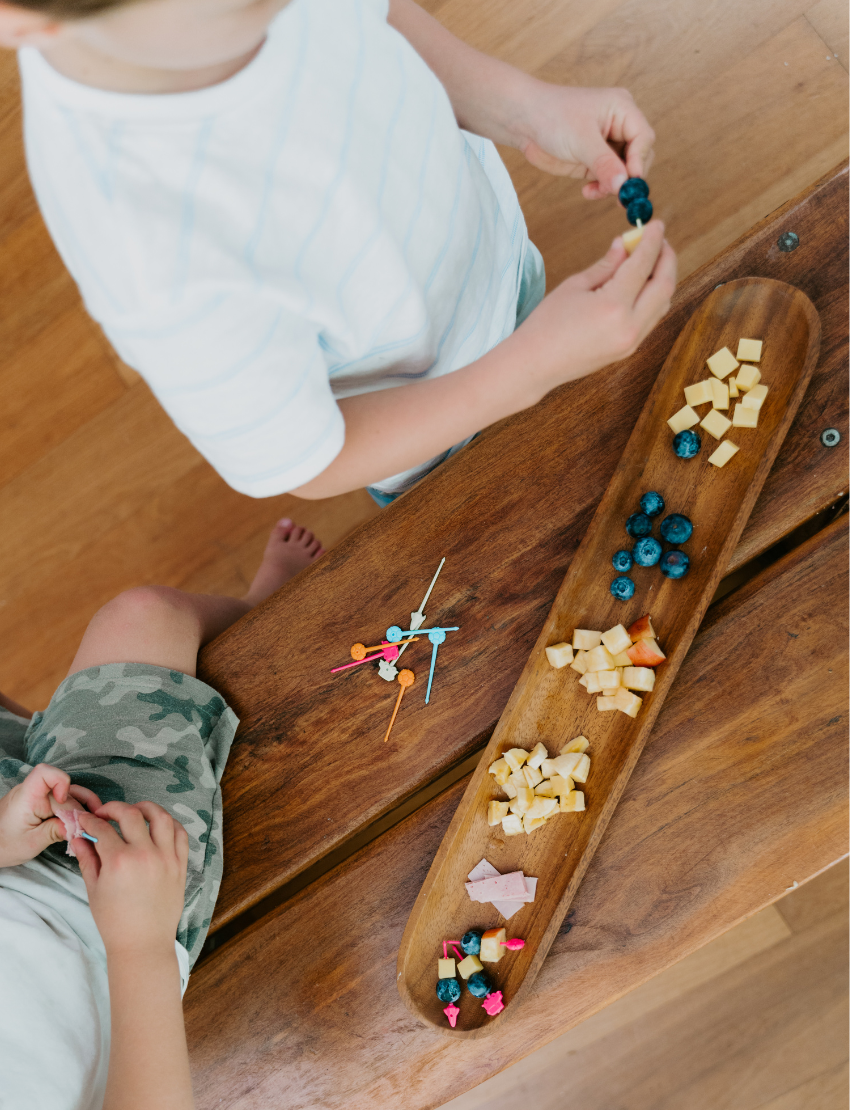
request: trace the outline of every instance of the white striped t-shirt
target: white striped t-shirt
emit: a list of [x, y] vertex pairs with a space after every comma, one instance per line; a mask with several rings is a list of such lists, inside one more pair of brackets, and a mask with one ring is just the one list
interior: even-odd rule
[[[387, 22], [387, 0], [293, 0], [275, 19], [255, 60], [229, 80], [204, 90], [172, 95], [128, 95], [99, 90], [61, 77], [33, 48], [20, 50], [28, 163], [38, 201], [51, 234], [90, 311], [126, 363], [140, 371], [174, 422], [233, 488], [258, 498], [292, 490], [321, 473], [344, 446], [344, 423], [336, 399], [448, 373], [475, 360], [506, 337], [515, 326], [518, 285], [529, 240], [513, 186], [492, 143], [459, 130], [446, 91], [415, 51]], [[404, 489], [435, 462], [423, 459], [421, 466], [376, 484], [387, 492]]]

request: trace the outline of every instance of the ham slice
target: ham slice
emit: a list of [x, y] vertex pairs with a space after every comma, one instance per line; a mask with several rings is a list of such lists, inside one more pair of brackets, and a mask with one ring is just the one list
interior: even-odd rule
[[474, 902], [491, 902], [495, 899], [523, 902], [531, 901], [522, 871], [484, 878], [465, 884], [470, 897]]
[[66, 846], [66, 854], [72, 857], [76, 858], [76, 854], [72, 847], [71, 842], [73, 838], [80, 836], [83, 831], [78, 815], [82, 810], [74, 808], [60, 808], [56, 807], [54, 811], [56, 816], [61, 820], [64, 826], [67, 843]]

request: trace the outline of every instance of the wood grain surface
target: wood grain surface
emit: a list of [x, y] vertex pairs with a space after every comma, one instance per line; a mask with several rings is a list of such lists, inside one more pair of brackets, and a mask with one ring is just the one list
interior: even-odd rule
[[[409, 919], [399, 953], [399, 990], [409, 1009], [444, 1034], [456, 1038], [489, 1035], [529, 990], [559, 929], [720, 580], [805, 391], [820, 350], [820, 322], [809, 298], [786, 284], [758, 277], [727, 282], [712, 292], [692, 316], [671, 349], [523, 671], [441, 845]], [[497, 910], [470, 902], [464, 884], [469, 873], [483, 857], [502, 874], [518, 871], [538, 878], [536, 897], [511, 918], [510, 930], [525, 940], [525, 947], [486, 969], [507, 1008], [493, 1019], [467, 990], [462, 992], [456, 1028], [450, 1027], [435, 991], [435, 962], [445, 938], [462, 936], [470, 927], [506, 924]], [[741, 448], [721, 470], [707, 461], [718, 442], [705, 431], [700, 455], [686, 462], [673, 454], [668, 419], [684, 405], [684, 388], [707, 377], [706, 360], [724, 346], [735, 352], [740, 337], [763, 339], [762, 380], [769, 387], [756, 430], [730, 429], [726, 436]], [[577, 734], [590, 740], [591, 772], [584, 790], [588, 809], [581, 814], [558, 815], [531, 835], [505, 836], [500, 826], [488, 827], [487, 802], [501, 795], [488, 772], [489, 765], [513, 746], [529, 751], [541, 740], [553, 757]], [[604, 631], [618, 624], [628, 625], [649, 612], [667, 658], [655, 671], [655, 690], [645, 695], [636, 719], [618, 711], [601, 714], [570, 668], [552, 669], [543, 651], [546, 645], [571, 640], [574, 628]], [[682, 547], [692, 559], [688, 575], [676, 582], [662, 576], [658, 567], [631, 569], [636, 594], [625, 604], [610, 594], [611, 556], [621, 546], [631, 546], [624, 524], [646, 490], [659, 491], [666, 502], [663, 514], [682, 512], [694, 523], [694, 534]]]
[[463, 791], [462, 782], [228, 944], [194, 972], [186, 995], [185, 1010], [197, 1105], [202, 1109], [372, 1110], [377, 1105], [419, 1110], [437, 1107], [539, 1047], [775, 899], [794, 883], [820, 871], [846, 852], [847, 717], [846, 688], [846, 517], [709, 610], [561, 931], [527, 1001], [485, 1041], [459, 1042], [439, 1037], [406, 1011], [395, 989], [397, 949], [408, 914]]
[[[200, 674], [226, 696], [243, 722], [224, 777], [226, 863], [213, 929], [230, 920], [482, 745], [507, 702], [576, 549], [616, 465], [661, 364], [696, 305], [720, 282], [754, 274], [785, 281], [805, 291], [820, 313], [823, 329], [821, 356], [813, 380], [729, 566], [737, 567], [835, 500], [847, 487], [846, 167], [842, 167], [763, 223], [681, 286], [669, 316], [633, 358], [554, 393], [533, 409], [488, 430], [460, 454], [203, 651]], [[328, 667], [345, 660], [350, 644], [378, 635], [417, 606], [442, 555], [448, 559], [429, 606], [429, 616], [463, 627], [441, 651], [441, 672], [430, 706], [424, 707], [424, 687], [406, 696], [389, 744], [380, 745], [395, 697], [392, 689], [364, 666], [335, 685], [327, 680]], [[329, 808], [310, 800], [332, 781], [345, 781]], [[840, 429], [843, 439], [833, 451], [821, 446], [819, 434], [826, 425]], [[791, 230], [799, 236], [799, 248], [787, 254], [776, 246], [780, 233]], [[406, 656], [420, 669], [423, 662], [410, 647]]]

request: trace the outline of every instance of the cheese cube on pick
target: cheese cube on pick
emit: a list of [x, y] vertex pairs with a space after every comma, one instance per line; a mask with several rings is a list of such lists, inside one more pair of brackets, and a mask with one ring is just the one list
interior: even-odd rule
[[621, 652], [625, 652], [631, 645], [631, 639], [623, 624], [619, 624], [603, 633], [601, 637], [602, 643], [614, 657]]
[[741, 403], [747, 408], [758, 410], [762, 407], [763, 402], [767, 395], [768, 391], [768, 387], [763, 384], [758, 384], [751, 388]]
[[712, 399], [711, 384], [712, 379], [708, 379], [685, 387], [684, 394], [687, 405], [694, 406], [706, 403], [710, 403]]
[[686, 405], [670, 418], [667, 422], [672, 431], [676, 434], [692, 427], [699, 422], [699, 416], [694, 409]]
[[732, 423], [716, 409], [712, 409], [700, 423], [701, 427], [715, 438], [720, 440]]
[[732, 354], [728, 347], [724, 347], [707, 359], [707, 364], [713, 375], [718, 378], [723, 379], [738, 368], [739, 363]]
[[483, 970], [483, 965], [476, 955], [471, 954], [457, 964], [457, 971], [464, 980], [468, 980], [471, 975], [479, 971]]
[[479, 955], [480, 960], [486, 962], [499, 962], [508, 950], [500, 943], [506, 940], [506, 930], [502, 928], [492, 928], [484, 932], [481, 939], [481, 945]]
[[577, 650], [588, 651], [598, 646], [601, 642], [601, 632], [581, 629], [575, 629], [573, 634], [572, 647]]
[[572, 645], [565, 643], [548, 646], [545, 650], [546, 657], [551, 666], [557, 669], [564, 667], [573, 662], [574, 656]]
[[761, 357], [762, 347], [762, 341], [758, 340], [743, 338], [740, 337], [737, 350], [737, 358], [739, 361], [754, 362], [759, 362]]
[[454, 958], [438, 958], [438, 979], [449, 978], [455, 978], [455, 964], [456, 962]]
[[757, 428], [759, 410], [751, 407], [747, 407], [744, 403], [740, 403], [735, 406], [732, 421], [734, 427]]
[[625, 248], [628, 254], [631, 255], [641, 240], [643, 232], [643, 228], [634, 227], [623, 233], [621, 237]]
[[726, 410], [729, 406], [729, 388], [725, 383], [716, 378], [710, 378], [712, 394], [712, 404], [714, 409], [719, 409]]
[[756, 366], [745, 365], [740, 367], [739, 371], [736, 377], [736, 384], [738, 389], [747, 392], [757, 385], [760, 380], [760, 371]]
[[709, 458], [708, 462], [721, 469], [739, 450], [738, 446], [729, 441], [725, 440], [719, 446]]

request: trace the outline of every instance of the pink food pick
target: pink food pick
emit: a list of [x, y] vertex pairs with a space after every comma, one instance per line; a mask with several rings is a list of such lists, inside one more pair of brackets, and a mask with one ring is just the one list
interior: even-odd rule
[[449, 1004], [443, 1011], [447, 1016], [449, 1023], [452, 1028], [456, 1028], [457, 1018], [460, 1012], [459, 1008], [453, 1004]]
[[501, 1012], [504, 1008], [504, 1004], [502, 1000], [502, 991], [492, 992], [485, 998], [482, 1007], [490, 1016], [494, 1016]]
[[524, 947], [525, 941], [519, 938], [513, 938], [501, 943], [511, 951], [516, 951], [521, 949]]
[[387, 643], [386, 645], [382, 650], [382, 654], [384, 659], [389, 662], [394, 662], [398, 657], [400, 653], [400, 650], [397, 645]]

